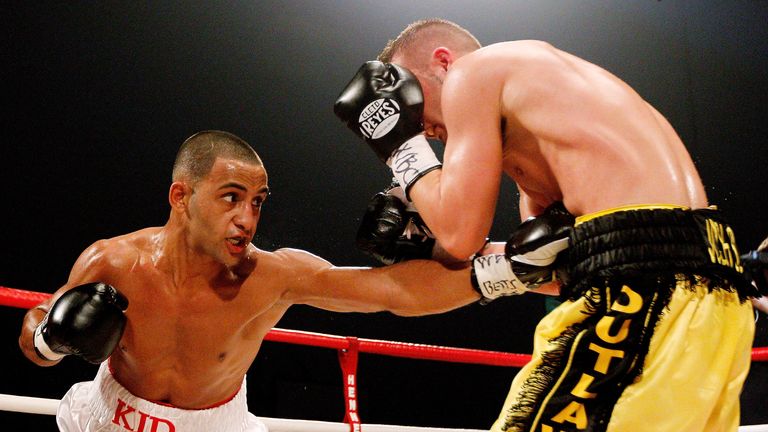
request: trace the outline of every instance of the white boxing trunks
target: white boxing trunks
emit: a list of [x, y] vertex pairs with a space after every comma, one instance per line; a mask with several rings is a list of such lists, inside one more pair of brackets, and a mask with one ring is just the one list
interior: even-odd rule
[[74, 384], [61, 400], [56, 417], [59, 430], [66, 432], [96, 432], [105, 431], [123, 432], [127, 431], [140, 432], [187, 432], [192, 431], [267, 432], [267, 427], [252, 414], [248, 412], [245, 376], [239, 392], [230, 400], [213, 408], [197, 410], [182, 409], [156, 403], [137, 397], [132, 394], [114, 379], [105, 361], [100, 367], [94, 381]]

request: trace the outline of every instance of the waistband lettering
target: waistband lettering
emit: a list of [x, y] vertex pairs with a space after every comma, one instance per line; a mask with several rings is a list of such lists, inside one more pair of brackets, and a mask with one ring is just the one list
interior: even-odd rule
[[[149, 432], [175, 432], [175, 425], [170, 420], [151, 416], [150, 414], [139, 411], [118, 397], [117, 406], [112, 421], [113, 424], [120, 426], [124, 429], [133, 432], [144, 432], [148, 422], [150, 426]], [[130, 423], [128, 419], [129, 414], [133, 418], [135, 418], [134, 412], [139, 415], [139, 421], [135, 428]]]
[[136, 409], [128, 405], [122, 400], [118, 397], [118, 404], [113, 418], [112, 423], [119, 426], [123, 426], [125, 429], [133, 431], [126, 417], [126, 415], [133, 413]]
[[711, 219], [706, 219], [706, 227], [709, 257], [712, 263], [723, 265], [732, 268], [741, 274], [743, 272], [735, 239], [735, 235], [730, 226], [724, 225]]

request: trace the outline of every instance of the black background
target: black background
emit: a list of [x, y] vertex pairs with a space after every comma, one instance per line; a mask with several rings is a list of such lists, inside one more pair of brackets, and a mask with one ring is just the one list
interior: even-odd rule
[[[0, 183], [2, 202], [0, 238], [0, 285], [50, 293], [64, 282], [77, 255], [95, 240], [165, 223], [169, 210], [166, 198], [172, 160], [181, 141], [201, 129], [223, 129], [241, 136], [260, 153], [270, 174], [271, 197], [264, 210], [255, 244], [262, 248], [296, 247], [318, 254], [338, 265], [374, 265], [353, 246], [354, 233], [368, 198], [389, 183], [387, 168], [332, 115], [332, 102], [360, 64], [376, 56], [386, 41], [415, 19], [438, 16], [458, 22], [474, 33], [483, 44], [516, 39], [542, 39], [602, 66], [624, 79], [667, 117], [682, 136], [702, 176], [711, 202], [720, 205], [738, 233], [742, 249], [753, 249], [768, 232], [765, 208], [766, 137], [768, 133], [768, 2], [761, 0], [719, 1], [594, 1], [520, 0], [456, 2], [421, 1], [290, 1], [152, 2], [15, 2], [2, 8], [2, 83], [3, 101]], [[497, 415], [516, 369], [399, 359], [362, 354], [359, 367], [360, 414], [364, 422], [449, 427], [487, 428]], [[532, 330], [545, 311], [541, 296], [502, 299], [488, 306], [471, 306], [439, 316], [405, 319], [386, 314], [337, 314], [301, 306], [290, 309], [278, 327], [363, 337], [525, 353], [530, 352]], [[341, 421], [343, 417], [341, 375], [334, 351], [266, 342], [249, 373], [250, 411], [262, 416]], [[0, 393], [60, 398], [73, 382], [91, 379], [96, 368], [70, 357], [54, 368], [38, 368], [25, 360], [15, 344], [24, 311], [5, 307], [2, 314], [4, 359]], [[742, 424], [768, 423], [764, 364], [754, 364], [743, 397]], [[518, 222], [515, 185], [505, 181], [491, 237], [500, 240]], [[53, 417], [0, 413], [0, 425], [14, 419], [27, 422], [26, 430], [53, 430]], [[755, 345], [766, 345], [767, 317], [759, 320]]]

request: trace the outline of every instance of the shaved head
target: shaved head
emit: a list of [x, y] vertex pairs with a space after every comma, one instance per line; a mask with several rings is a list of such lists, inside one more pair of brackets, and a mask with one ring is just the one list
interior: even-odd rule
[[263, 166], [261, 159], [252, 147], [246, 142], [233, 134], [223, 131], [209, 130], [196, 133], [184, 141], [177, 154], [172, 173], [172, 181], [185, 181], [193, 184], [205, 177], [210, 171], [217, 158], [226, 158], [241, 161], [252, 165]]

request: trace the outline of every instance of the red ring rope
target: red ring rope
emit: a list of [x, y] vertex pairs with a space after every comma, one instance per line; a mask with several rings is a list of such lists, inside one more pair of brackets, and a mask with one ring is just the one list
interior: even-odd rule
[[[523, 367], [530, 359], [531, 355], [438, 346], [358, 338], [357, 343], [359, 352], [418, 359], [435, 360], [450, 362], [478, 364], [514, 367]], [[265, 340], [329, 348], [340, 350], [350, 350], [350, 342], [347, 337], [293, 330], [274, 328], [265, 336]], [[0, 305], [28, 309], [49, 298], [51, 294], [27, 291], [0, 286]], [[757, 347], [752, 349], [752, 361], [768, 361], [768, 347]]]
[[20, 308], [29, 309], [46, 300], [51, 297], [51, 294], [28, 291], [5, 287], [0, 286], [0, 305]]

